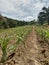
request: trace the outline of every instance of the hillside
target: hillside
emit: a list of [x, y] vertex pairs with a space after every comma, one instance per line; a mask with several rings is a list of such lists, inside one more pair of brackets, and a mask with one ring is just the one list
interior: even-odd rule
[[20, 26], [28, 25], [28, 22], [19, 20], [16, 19], [16, 20], [9, 18], [5, 17], [0, 14], [0, 28], [10, 28]]

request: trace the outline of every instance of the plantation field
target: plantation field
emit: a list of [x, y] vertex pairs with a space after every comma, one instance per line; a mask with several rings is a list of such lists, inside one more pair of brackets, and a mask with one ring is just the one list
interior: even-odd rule
[[[10, 29], [0, 29], [0, 47], [2, 48], [0, 49], [1, 53], [0, 54], [3, 58], [2, 58], [3, 61], [2, 62], [4, 64], [6, 55], [10, 54], [9, 52], [11, 51], [13, 53], [16, 50], [18, 44], [20, 44], [20, 43], [24, 43], [24, 41], [28, 34], [32, 31], [32, 26], [21, 26], [21, 27], [17, 27], [17, 28], [10, 28]], [[3, 56], [2, 56], [2, 53], [3, 53]], [[0, 61], [2, 60], [0, 59]], [[2, 50], [2, 51], [1, 50]], [[8, 50], [9, 50], [9, 51]]]
[[0, 32], [0, 45], [1, 43], [0, 47], [1, 45], [0, 52], [1, 50], [0, 57], [0, 61], [1, 59], [0, 65], [49, 65], [49, 28], [44, 26], [36, 26], [32, 25], [34, 26], [23, 26], [15, 28], [5, 29], [1, 29]]
[[8, 43], [15, 43], [15, 39], [16, 41], [18, 36], [23, 38], [23, 41], [25, 37], [31, 32], [32, 28], [32, 26], [22, 26], [20, 27], [7, 29], [0, 29], [0, 38], [4, 38], [5, 36], [10, 39], [10, 42]]

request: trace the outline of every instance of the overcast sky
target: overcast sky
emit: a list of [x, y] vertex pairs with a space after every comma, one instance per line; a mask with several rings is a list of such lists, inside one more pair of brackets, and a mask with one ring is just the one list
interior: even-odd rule
[[2, 15], [7, 16], [11, 18], [23, 20], [30, 20], [37, 19], [38, 14], [41, 10], [43, 6], [49, 6], [49, 0], [0, 0], [0, 13], [1, 11]]

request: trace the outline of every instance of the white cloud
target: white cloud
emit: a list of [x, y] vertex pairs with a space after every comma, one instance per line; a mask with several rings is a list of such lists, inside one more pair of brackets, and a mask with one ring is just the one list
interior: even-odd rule
[[30, 20], [35, 19], [33, 18], [37, 19], [37, 16], [40, 11], [41, 10], [43, 6], [48, 6], [49, 5], [49, 1], [47, 0], [0, 0], [0, 10], [2, 14], [9, 17], [16, 18], [23, 20], [23, 19]]
[[29, 21], [35, 19], [31, 16], [29, 16], [25, 19], [28, 21], [29, 19]]
[[31, 17], [33, 16], [28, 16], [25, 18], [23, 18], [23, 20], [28, 21], [28, 22], [35, 19], [36, 18]]

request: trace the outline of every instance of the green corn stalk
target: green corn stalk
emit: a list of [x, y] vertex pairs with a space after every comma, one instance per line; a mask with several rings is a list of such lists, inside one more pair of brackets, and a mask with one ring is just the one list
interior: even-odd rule
[[16, 51], [17, 45], [21, 44], [20, 43], [20, 42], [24, 44], [25, 47], [25, 45], [24, 40], [22, 34], [21, 35], [17, 35], [16, 39], [16, 43], [8, 48], [11, 52], [12, 53]]
[[6, 51], [9, 40], [9, 37], [8, 39], [7, 34], [5, 34], [4, 39], [2, 38], [0, 38], [1, 46], [2, 51], [3, 55], [2, 53], [1, 63], [3, 63], [3, 65], [4, 65], [5, 62], [7, 58], [6, 59], [7, 53], [7, 49]]
[[16, 43], [16, 45], [20, 43], [20, 42], [24, 44], [25, 44], [24, 41], [24, 37], [22, 32], [19, 36], [18, 34], [16, 40], [17, 38]]
[[49, 29], [43, 29], [40, 27], [39, 29], [37, 26], [36, 31], [40, 36], [43, 40], [49, 40]]

